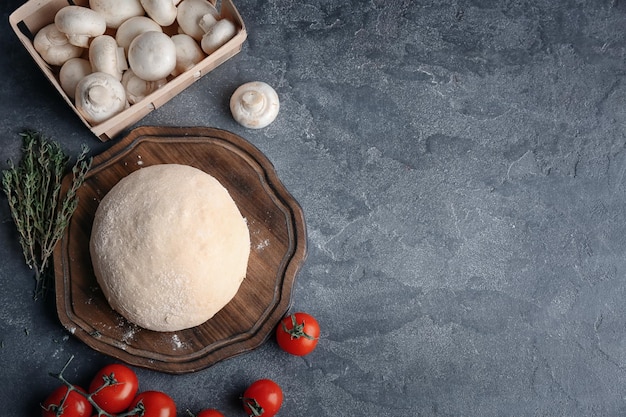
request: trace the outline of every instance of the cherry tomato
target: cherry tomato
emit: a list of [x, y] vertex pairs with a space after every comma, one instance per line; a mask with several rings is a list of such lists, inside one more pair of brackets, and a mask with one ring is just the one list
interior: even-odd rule
[[92, 398], [106, 413], [115, 414], [126, 411], [138, 392], [138, 380], [137, 376], [133, 370], [126, 366], [121, 364], [110, 364], [98, 371], [89, 386], [89, 392], [93, 394]]
[[176, 417], [176, 406], [172, 398], [160, 391], [144, 391], [136, 396], [129, 407], [129, 411], [133, 410], [137, 407], [143, 408], [143, 415], [141, 411], [128, 415], [135, 417]]
[[[66, 396], [69, 387], [62, 385], [53, 391], [46, 399], [41, 406], [42, 408], [42, 417], [89, 417], [92, 411], [93, 407], [88, 401], [85, 396], [73, 390]], [[79, 387], [75, 387], [84, 393], [85, 391]]]
[[302, 356], [309, 354], [314, 350], [317, 344], [320, 333], [320, 328], [318, 323], [314, 317], [309, 314], [302, 312], [297, 312], [282, 319], [276, 329], [276, 337], [278, 345], [285, 351], [293, 355]]
[[224, 415], [219, 411], [215, 409], [205, 409], [200, 412], [195, 416], [198, 417], [224, 417]]
[[254, 382], [245, 390], [242, 398], [243, 404], [243, 408], [250, 417], [262, 416], [263, 417], [270, 417], [275, 416], [282, 404], [283, 398], [283, 394], [279, 385], [270, 379], [262, 379]]

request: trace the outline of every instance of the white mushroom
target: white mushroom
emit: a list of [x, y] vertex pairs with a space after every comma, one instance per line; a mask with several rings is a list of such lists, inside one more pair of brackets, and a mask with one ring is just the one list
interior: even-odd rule
[[127, 20], [120, 25], [116, 32], [116, 40], [118, 45], [124, 49], [126, 53], [128, 53], [128, 49], [133, 39], [142, 33], [152, 31], [162, 32], [162, 27], [153, 20], [145, 16], [136, 16]]
[[[193, 37], [196, 41], [200, 41], [206, 30], [219, 19], [219, 14], [215, 6], [206, 0], [182, 0], [178, 7], [177, 23], [181, 32]], [[202, 20], [205, 31], [200, 25]]]
[[171, 38], [175, 45], [176, 49], [176, 66], [171, 75], [176, 76], [190, 69], [203, 59], [206, 56], [196, 41], [190, 36], [186, 34], [175, 34]]
[[128, 68], [127, 62], [125, 56], [124, 49], [118, 46], [114, 38], [109, 35], [100, 35], [92, 40], [89, 49], [89, 60], [91, 64], [93, 72], [104, 72], [114, 76], [117, 80], [121, 80], [123, 72]]
[[62, 8], [56, 13], [54, 21], [57, 27], [61, 32], [65, 33], [71, 44], [85, 48], [88, 47], [90, 39], [96, 36], [102, 35], [106, 30], [106, 22], [104, 17], [97, 12], [86, 7], [71, 5]]
[[139, 0], [90, 0], [89, 5], [91, 9], [96, 11], [104, 16], [108, 28], [117, 29], [123, 22], [135, 16], [142, 16], [145, 12]]
[[130, 104], [134, 104], [138, 102], [167, 83], [167, 79], [164, 78], [160, 80], [152, 81], [146, 81], [136, 76], [133, 71], [129, 69], [124, 74], [122, 78], [122, 84], [125, 88], [126, 92], [126, 96]]
[[63, 32], [59, 31], [55, 24], [51, 23], [38, 31], [33, 40], [33, 45], [35, 49], [48, 64], [53, 65], [62, 65], [68, 60], [72, 58], [78, 57], [84, 52], [83, 48], [70, 44], [66, 36]]
[[87, 59], [81, 58], [72, 58], [64, 63], [59, 72], [59, 80], [62, 88], [69, 98], [74, 99], [75, 95], [76, 87], [79, 81], [92, 72], [91, 65]]
[[237, 88], [231, 97], [230, 102], [230, 108], [234, 119], [243, 126], [252, 129], [259, 129], [265, 127], [274, 121], [279, 111], [279, 99], [275, 90], [270, 86], [263, 82], [256, 81], [244, 84]]
[[141, 3], [147, 15], [160, 25], [166, 27], [172, 24], [176, 21], [177, 13], [177, 9], [174, 3], [174, 0], [140, 0]]
[[176, 68], [176, 48], [174, 43], [168, 35], [162, 32], [150, 31], [141, 34], [134, 39], [129, 46], [128, 57], [129, 66], [138, 77], [147, 81], [155, 81], [166, 77]]
[[75, 105], [80, 114], [91, 124], [97, 124], [103, 122], [124, 110], [128, 105], [123, 85], [112, 75], [100, 72], [95, 72], [84, 77], [76, 86], [75, 99]]
[[236, 35], [236, 28], [234, 23], [227, 19], [221, 19], [209, 28], [202, 38], [201, 45], [202, 50], [208, 55], [214, 52]]

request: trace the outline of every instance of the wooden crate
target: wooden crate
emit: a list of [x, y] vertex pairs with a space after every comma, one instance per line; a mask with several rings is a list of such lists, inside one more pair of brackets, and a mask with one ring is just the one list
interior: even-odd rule
[[[59, 68], [52, 66], [45, 62], [34, 48], [33, 41], [35, 34], [43, 27], [53, 22], [56, 12], [63, 7], [73, 4], [88, 7], [88, 0], [30, 0], [12, 13], [9, 18], [10, 24], [19, 39], [48, 79], [66, 102], [73, 110], [87, 127], [102, 141], [106, 141], [137, 122], [153, 110], [160, 107], [183, 90], [212, 70], [229, 59], [240, 51], [247, 35], [243, 20], [231, 0], [222, 0], [218, 6], [222, 18], [227, 18], [234, 22], [237, 27], [237, 34], [224, 45], [189, 70], [171, 79], [162, 87], [117, 115], [97, 125], [92, 125], [80, 115], [72, 100], [63, 90], [57, 76]], [[164, 28], [165, 33], [173, 34], [177, 32], [176, 23], [172, 27]], [[215, 6], [217, 0], [210, 0]]]

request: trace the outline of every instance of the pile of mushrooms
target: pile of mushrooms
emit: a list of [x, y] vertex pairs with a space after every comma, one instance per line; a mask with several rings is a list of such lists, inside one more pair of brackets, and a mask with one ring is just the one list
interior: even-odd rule
[[34, 37], [33, 44], [35, 49], [48, 64], [58, 69], [58, 80], [63, 90], [74, 103], [81, 115], [93, 125], [103, 122], [136, 103], [165, 84], [173, 78], [189, 70], [236, 35], [236, 25], [226, 18], [222, 18], [214, 5], [207, 0], [89, 0], [89, 7], [70, 5], [63, 7], [55, 14], [54, 21], [41, 29]]

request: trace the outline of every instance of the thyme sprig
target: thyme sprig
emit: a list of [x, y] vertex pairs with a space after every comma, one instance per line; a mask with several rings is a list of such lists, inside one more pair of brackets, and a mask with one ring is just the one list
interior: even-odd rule
[[45, 137], [38, 132], [26, 131], [20, 134], [23, 138], [22, 159], [17, 167], [12, 161], [8, 161], [9, 169], [2, 171], [2, 187], [7, 197], [12, 217], [16, 227], [26, 263], [34, 271], [36, 283], [34, 294], [35, 300], [43, 297], [50, 286], [51, 274], [47, 268], [55, 246], [62, 236], [78, 203], [77, 191], [84, 181], [85, 176], [91, 165], [92, 159], [87, 156], [89, 150], [85, 144], [71, 169], [72, 181], [66, 193], [61, 196], [62, 180], [67, 171], [69, 158], [58, 143]]

